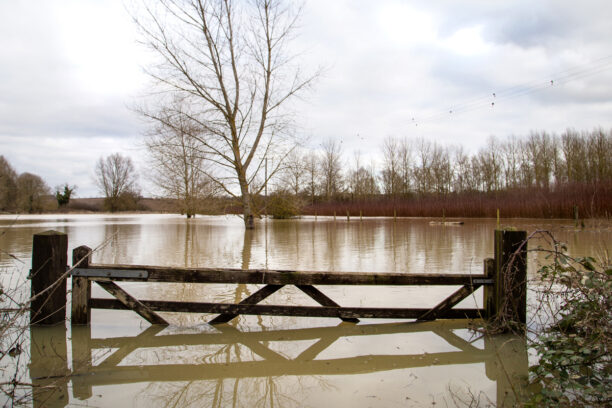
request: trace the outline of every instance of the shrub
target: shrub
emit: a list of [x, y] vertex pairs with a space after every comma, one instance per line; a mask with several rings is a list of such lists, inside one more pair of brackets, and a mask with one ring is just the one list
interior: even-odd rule
[[286, 219], [295, 217], [301, 214], [302, 202], [300, 198], [286, 191], [280, 191], [275, 193], [270, 197], [267, 208], [268, 208], [268, 212], [274, 219]]
[[551, 324], [537, 333], [531, 345], [539, 357], [539, 363], [531, 367], [532, 381], [539, 386], [539, 391], [532, 398], [530, 406], [572, 407], [579, 406], [610, 406], [612, 402], [612, 322], [611, 314], [612, 302], [612, 269], [608, 260], [598, 261], [591, 257], [573, 258], [565, 254], [566, 247], [555, 241], [555, 249], [549, 254], [553, 261], [539, 270], [542, 280], [548, 284], [542, 292], [540, 313], [547, 313]]

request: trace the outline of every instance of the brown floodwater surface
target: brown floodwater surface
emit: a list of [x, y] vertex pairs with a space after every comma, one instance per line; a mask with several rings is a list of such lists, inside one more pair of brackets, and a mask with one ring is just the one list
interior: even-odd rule
[[[93, 310], [91, 327], [32, 328], [27, 334], [32, 340], [28, 364], [16, 362], [12, 369], [28, 370], [34, 389], [34, 406], [59, 406], [234, 407], [415, 407], [435, 405], [461, 406], [460, 400], [509, 401], [520, 386], [520, 377], [525, 377], [528, 358], [523, 339], [512, 337], [485, 338], [469, 330], [465, 321], [441, 321], [422, 323], [393, 320], [362, 319], [359, 324], [343, 323], [337, 319], [258, 316], [241, 316], [222, 326], [209, 326], [210, 315], [163, 313], [172, 326], [155, 328], [130, 311]], [[30, 293], [27, 278], [33, 234], [52, 229], [69, 234], [69, 251], [82, 244], [94, 248], [93, 263], [182, 266], [287, 269], [327, 271], [425, 273], [482, 273], [483, 259], [492, 256], [495, 219], [465, 219], [462, 226], [431, 226], [428, 219], [397, 218], [350, 219], [325, 217], [259, 222], [254, 231], [245, 231], [241, 220], [233, 216], [199, 217], [190, 220], [176, 215], [52, 215], [44, 216], [0, 216], [0, 283], [23, 297]], [[454, 287], [375, 287], [319, 286], [322, 291], [342, 306], [389, 307], [432, 307], [458, 288]], [[588, 221], [584, 229], [568, 220], [502, 220], [502, 224], [533, 232], [541, 229], [553, 231], [556, 238], [566, 243], [571, 255], [606, 256], [612, 249], [612, 228], [608, 221]], [[259, 285], [220, 285], [123, 283], [122, 287], [138, 299], [237, 302], [257, 290]], [[262, 303], [275, 304], [317, 305], [294, 287], [285, 287]], [[482, 305], [482, 289], [456, 307]], [[539, 257], [530, 253], [529, 274], [534, 276]], [[94, 297], [111, 297], [94, 285]]]

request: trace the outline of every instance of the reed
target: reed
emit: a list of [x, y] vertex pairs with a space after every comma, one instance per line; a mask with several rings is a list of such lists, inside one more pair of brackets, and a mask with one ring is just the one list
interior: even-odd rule
[[394, 217], [440, 217], [441, 213], [446, 217], [482, 217], [495, 218], [498, 210], [506, 218], [561, 218], [574, 219], [578, 207], [583, 218], [604, 217], [612, 212], [612, 182], [594, 184], [566, 184], [555, 189], [533, 188], [526, 188], [487, 193], [478, 192], [453, 193], [445, 195], [433, 195], [398, 197], [375, 196], [367, 199], [339, 200], [327, 202], [317, 202], [303, 208], [302, 215], [326, 215], [331, 216], [338, 213], [359, 213], [366, 217], [379, 216]]

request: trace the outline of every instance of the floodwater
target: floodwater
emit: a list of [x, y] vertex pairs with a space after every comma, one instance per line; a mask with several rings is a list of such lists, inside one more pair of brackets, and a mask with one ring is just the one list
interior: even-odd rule
[[[34, 328], [23, 335], [29, 345], [13, 369], [28, 371], [24, 382], [32, 381], [34, 406], [259, 407], [381, 407], [462, 406], [471, 402], [509, 404], [527, 373], [528, 356], [523, 339], [515, 337], [482, 337], [462, 320], [416, 323], [408, 321], [364, 319], [358, 324], [342, 323], [338, 319], [258, 316], [241, 316], [224, 325], [209, 326], [212, 315], [163, 313], [170, 327], [151, 326], [131, 311], [93, 310], [91, 327]], [[483, 258], [492, 257], [495, 220], [466, 218], [464, 226], [429, 226], [429, 219], [336, 219], [324, 217], [284, 221], [261, 221], [255, 231], [245, 231], [241, 219], [232, 216], [200, 217], [189, 220], [177, 215], [57, 215], [49, 216], [0, 216], [0, 283], [25, 297], [29, 291], [27, 276], [33, 234], [51, 229], [68, 233], [69, 251], [83, 244], [95, 249], [93, 263], [140, 264], [197, 267], [224, 267], [366, 272], [441, 273], [482, 273]], [[319, 286], [321, 290], [342, 306], [387, 307], [433, 307], [458, 287], [375, 287]], [[570, 221], [546, 220], [502, 220], [502, 224], [531, 232], [542, 229], [553, 231], [555, 237], [567, 244], [571, 255], [604, 255], [612, 251], [612, 229], [608, 221], [589, 221], [584, 229]], [[228, 285], [123, 283], [122, 287], [136, 298], [151, 300], [175, 300], [235, 303], [257, 290], [259, 285]], [[315, 302], [293, 287], [285, 287], [261, 303], [315, 306]], [[455, 308], [481, 306], [482, 288]], [[534, 276], [538, 256], [530, 254], [529, 275]], [[94, 284], [93, 297], [111, 297]], [[530, 243], [532, 249], [544, 241]]]

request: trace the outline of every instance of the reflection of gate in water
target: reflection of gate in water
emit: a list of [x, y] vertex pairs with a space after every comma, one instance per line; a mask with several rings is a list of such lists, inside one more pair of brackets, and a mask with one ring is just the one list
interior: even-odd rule
[[[65, 406], [68, 402], [68, 382], [72, 383], [73, 398], [84, 400], [92, 398], [92, 386], [153, 382], [185, 382], [248, 378], [268, 378], [286, 376], [318, 376], [364, 374], [383, 371], [432, 366], [484, 363], [487, 377], [497, 382], [497, 407], [514, 400], [512, 384], [527, 376], [527, 355], [524, 341], [517, 337], [484, 337], [484, 349], [473, 345], [480, 337], [469, 342], [452, 331], [466, 328], [465, 321], [448, 321], [444, 322], [353, 325], [342, 323], [338, 326], [301, 329], [243, 332], [229, 325], [216, 325], [216, 333], [182, 334], [160, 334], [164, 327], [153, 325], [135, 337], [91, 338], [90, 326], [73, 327], [71, 343], [66, 343], [65, 327], [32, 327], [32, 360], [30, 368], [34, 384], [35, 407], [48, 406]], [[319, 355], [339, 339], [345, 337], [417, 333], [430, 332], [445, 340], [447, 344], [459, 350], [409, 355], [363, 355], [341, 358], [316, 359]], [[138, 349], [167, 349], [178, 346], [203, 346], [207, 345], [244, 346], [262, 360], [229, 362], [210, 362], [199, 364], [119, 365]], [[293, 342], [314, 339], [314, 344], [307, 347], [296, 357], [291, 359], [269, 348], [267, 342]], [[97, 364], [91, 359], [96, 350], [108, 350], [110, 354]], [[68, 369], [66, 344], [72, 344], [72, 368]], [[209, 357], [205, 354], [192, 359], [201, 362]], [[44, 386], [55, 385], [49, 389]]]

